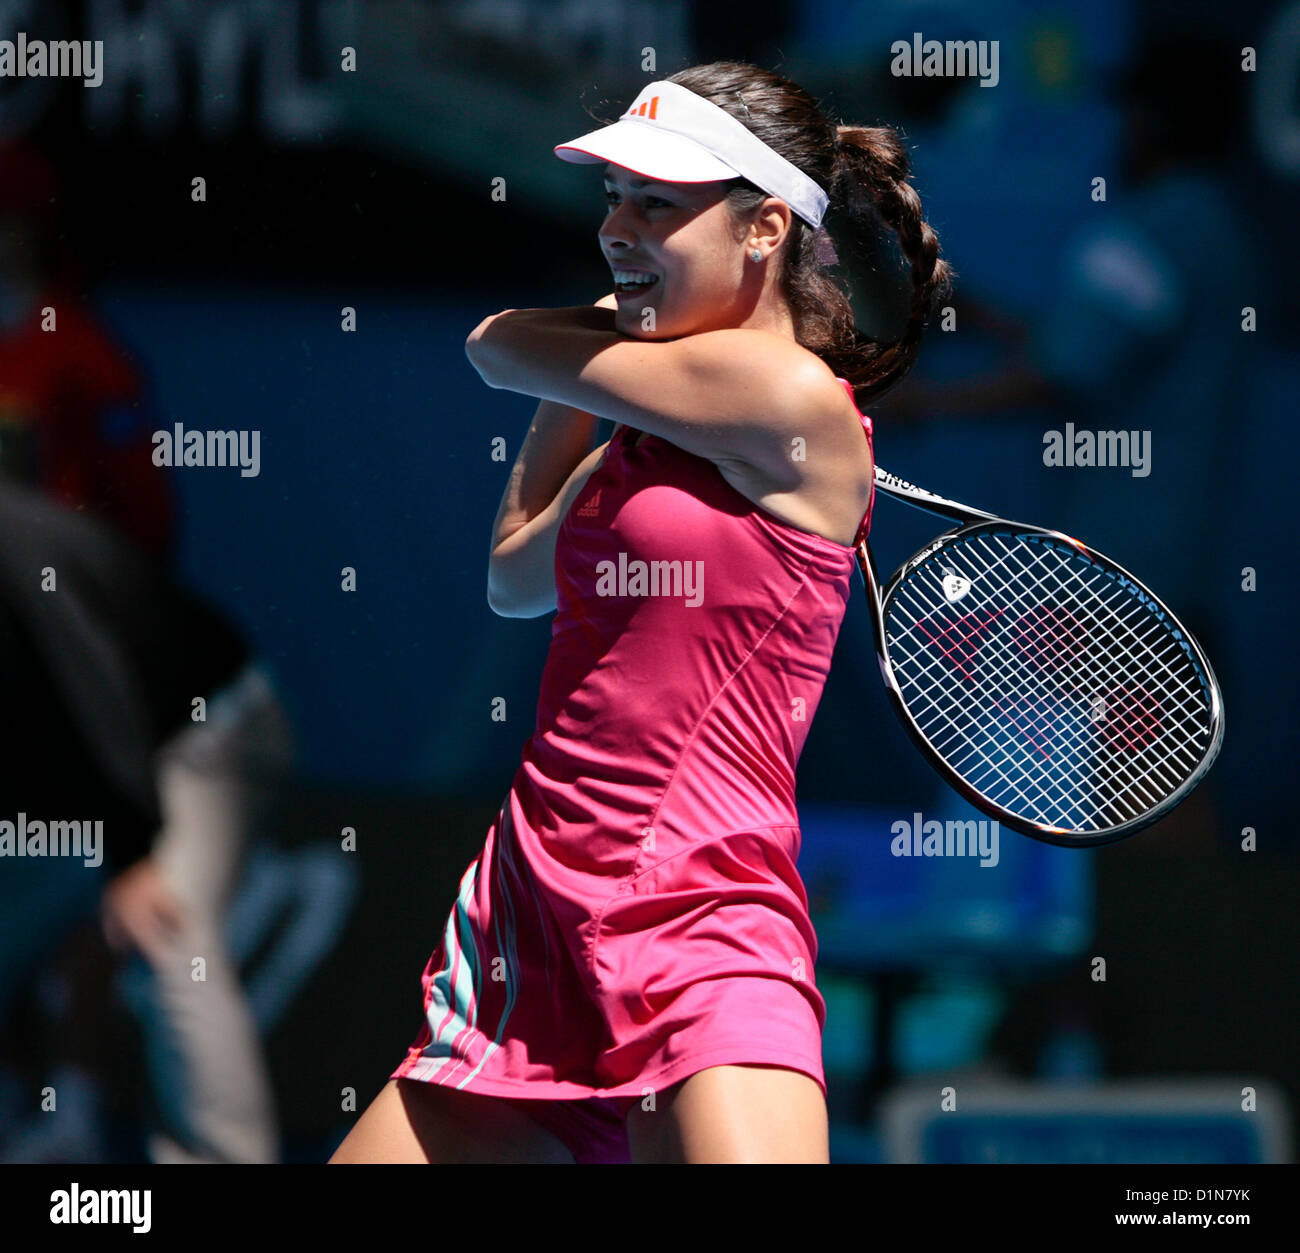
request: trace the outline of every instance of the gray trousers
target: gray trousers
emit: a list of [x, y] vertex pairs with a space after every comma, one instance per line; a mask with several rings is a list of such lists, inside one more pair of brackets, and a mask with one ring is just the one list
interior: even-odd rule
[[209, 700], [207, 722], [191, 724], [163, 746], [158, 755], [158, 780], [165, 823], [152, 849], [161, 873], [184, 913], [183, 927], [166, 959], [154, 965], [134, 998], [142, 1020], [152, 1086], [161, 1112], [162, 1127], [149, 1137], [149, 1153], [154, 1162], [261, 1163], [278, 1161], [278, 1130], [270, 1079], [258, 1031], [222, 936], [222, 921], [237, 883], [242, 856], [261, 819], [259, 799], [293, 760], [292, 729], [264, 670], [250, 665], [232, 684]]

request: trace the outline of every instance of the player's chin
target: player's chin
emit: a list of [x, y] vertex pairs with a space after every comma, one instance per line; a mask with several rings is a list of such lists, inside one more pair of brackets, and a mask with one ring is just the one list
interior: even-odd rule
[[680, 326], [680, 318], [665, 313], [663, 307], [649, 301], [622, 306], [616, 314], [615, 327], [619, 332], [629, 337], [647, 341], [661, 341], [680, 337], [684, 333]]
[[639, 312], [635, 315], [630, 315], [625, 319], [618, 319], [615, 324], [616, 330], [630, 338], [647, 341], [665, 340], [674, 337], [658, 325], [652, 323], [648, 323]]
[[657, 282], [650, 291], [619, 293], [616, 289], [616, 324], [629, 327], [647, 325], [652, 328], [663, 316], [661, 303], [657, 297], [659, 284]]

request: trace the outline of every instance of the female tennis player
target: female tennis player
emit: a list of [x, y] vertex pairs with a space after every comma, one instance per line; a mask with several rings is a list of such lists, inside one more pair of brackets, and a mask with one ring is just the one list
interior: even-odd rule
[[[469, 335], [467, 354], [488, 385], [541, 398], [495, 519], [488, 597], [496, 613], [526, 618], [557, 609], [533, 737], [422, 976], [425, 1023], [405, 1056], [331, 1161], [828, 1162], [828, 1127], [820, 1040], [826, 1009], [813, 977], [816, 942], [799, 873], [795, 773], [850, 593], [854, 544], [869, 526], [873, 493], [872, 423], [857, 406], [903, 378], [950, 275], [909, 179], [908, 155], [891, 127], [834, 126], [799, 85], [749, 64], [723, 62], [688, 69], [646, 86], [620, 120], [555, 149], [564, 160], [603, 163], [608, 210], [597, 236], [616, 290], [593, 307], [508, 310], [486, 319]], [[830, 277], [822, 218], [834, 206], [848, 231], [869, 231], [874, 213], [896, 231], [914, 286], [909, 323], [897, 341], [879, 343], [855, 331], [848, 294]], [[617, 424], [609, 442], [587, 452], [599, 417]]]

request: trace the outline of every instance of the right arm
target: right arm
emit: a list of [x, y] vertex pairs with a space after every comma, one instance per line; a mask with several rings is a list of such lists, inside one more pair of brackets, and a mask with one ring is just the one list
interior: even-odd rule
[[487, 601], [495, 613], [507, 617], [536, 617], [555, 609], [554, 553], [559, 526], [572, 502], [605, 451], [606, 443], [587, 451], [598, 420], [595, 415], [557, 402], [542, 400], [514, 464], [494, 522], [489, 561]]

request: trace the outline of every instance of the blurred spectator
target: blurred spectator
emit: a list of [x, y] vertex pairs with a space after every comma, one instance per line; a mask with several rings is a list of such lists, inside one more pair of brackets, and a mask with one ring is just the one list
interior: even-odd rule
[[1052, 518], [1024, 518], [1077, 533], [1086, 542], [1134, 570], [1215, 650], [1214, 606], [1222, 591], [1205, 575], [1215, 535], [1213, 502], [1221, 454], [1234, 437], [1237, 399], [1251, 365], [1253, 340], [1241, 331], [1242, 308], [1262, 303], [1260, 258], [1252, 243], [1251, 224], [1221, 169], [1232, 143], [1241, 139], [1242, 74], [1230, 48], [1189, 35], [1150, 38], [1115, 86], [1126, 117], [1126, 144], [1119, 171], [1107, 171], [1107, 199], [1095, 204], [1090, 223], [1072, 237], [1062, 260], [1049, 313], [1035, 328], [1009, 326], [1005, 316], [975, 300], [962, 303], [965, 328], [998, 336], [1007, 348], [1002, 366], [982, 376], [942, 384], [919, 378], [881, 407], [900, 417], [939, 418], [1045, 405], [1059, 428], [1150, 433], [1150, 475], [1136, 477], [1126, 468], [1062, 469]]
[[[272, 1094], [256, 1029], [222, 940], [221, 926], [252, 825], [250, 776], [263, 766], [282, 771], [291, 759], [291, 732], [266, 672], [252, 663], [248, 642], [214, 607], [170, 579], [163, 563], [173, 550], [174, 503], [163, 471], [152, 464], [152, 419], [143, 375], [68, 282], [74, 263], [59, 242], [59, 190], [52, 168], [29, 146], [0, 147], [0, 481], [0, 627], [9, 639], [1, 682], [26, 715], [26, 733], [0, 761], [0, 792], [7, 816], [25, 813], [39, 819], [104, 819], [106, 878], [86, 866], [13, 861], [1, 882], [6, 960], [0, 964], [0, 1016], [18, 984], [67, 935], [63, 1018], [51, 1075], [63, 1118], [40, 1116], [4, 1150], [8, 1160], [95, 1160], [99, 1144], [102, 1035], [109, 965], [95, 949], [104, 939], [76, 926], [102, 889], [102, 924], [113, 947], [142, 953], [153, 976], [141, 1007], [151, 1078], [163, 1128], [149, 1143], [155, 1161], [269, 1161], [277, 1154]], [[195, 697], [209, 701], [206, 719], [192, 721]], [[203, 980], [192, 977], [195, 957], [207, 964]], [[47, 567], [58, 582], [42, 586]]]
[[[91, 908], [101, 887], [103, 924], [113, 947], [142, 952], [154, 974], [154, 1011], [145, 1014], [146, 1040], [164, 1131], [152, 1141], [155, 1160], [264, 1161], [276, 1159], [272, 1099], [258, 1039], [219, 931], [246, 841], [250, 772], [259, 766], [285, 767], [290, 736], [265, 674], [250, 663], [247, 641], [204, 601], [171, 581], [157, 563], [89, 517], [50, 504], [26, 489], [0, 485], [0, 624], [7, 634], [0, 685], [23, 715], [23, 731], [0, 758], [0, 789], [6, 817], [103, 820], [105, 877], [73, 858], [9, 858], [0, 886], [5, 935], [0, 966], [0, 1016], [20, 983]], [[78, 979], [102, 979], [104, 964], [95, 952], [75, 947], [70, 959], [68, 1009], [51, 1075], [65, 1119], [38, 1115], [30, 1130], [5, 1149], [6, 1160], [76, 1160], [96, 1143], [97, 1080], [102, 1078], [101, 1023], [87, 1012], [104, 1006], [106, 987], [79, 985]], [[208, 698], [206, 721], [190, 721], [195, 696]], [[53, 569], [57, 587], [41, 591], [41, 571]], [[204, 979], [194, 979], [194, 958], [205, 962]]]
[[124, 535], [161, 559], [171, 555], [175, 507], [168, 479], [152, 464], [152, 433], [156, 428], [145, 377], [76, 289], [76, 268], [61, 245], [61, 213], [58, 184], [52, 169], [36, 149], [12, 141], [0, 145], [0, 471], [18, 481], [30, 483], [69, 508], [86, 509], [106, 519]]

